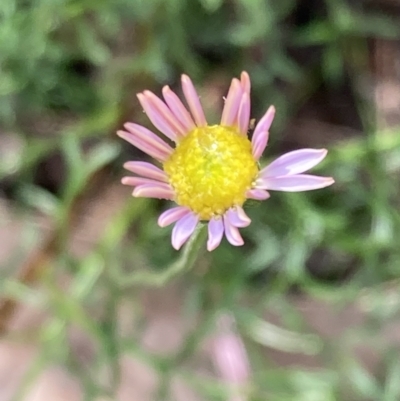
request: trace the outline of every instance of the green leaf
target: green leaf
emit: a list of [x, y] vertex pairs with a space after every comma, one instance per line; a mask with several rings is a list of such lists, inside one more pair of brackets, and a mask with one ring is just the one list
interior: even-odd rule
[[85, 168], [86, 174], [92, 174], [101, 168], [108, 164], [116, 158], [120, 152], [121, 146], [113, 142], [105, 142], [99, 144], [93, 148], [87, 156], [87, 160], [85, 164]]
[[320, 339], [316, 335], [310, 334], [304, 334], [290, 331], [259, 318], [254, 315], [250, 316], [249, 311], [238, 324], [242, 324], [248, 336], [261, 345], [285, 352], [312, 354], [316, 354], [321, 350], [322, 344]]
[[384, 391], [382, 401], [396, 401], [400, 399], [400, 379], [399, 381], [400, 373], [400, 360], [397, 355], [397, 350], [394, 355], [389, 359], [391, 359], [388, 366], [388, 371], [386, 374], [386, 378], [384, 387]]
[[222, 5], [224, 1], [225, 0], [200, 0], [202, 5], [206, 11], [211, 13], [217, 11]]
[[61, 201], [54, 195], [48, 191], [41, 187], [32, 185], [23, 185], [18, 192], [19, 197], [28, 205], [35, 208], [46, 215], [55, 217], [61, 206]]
[[302, 46], [323, 45], [337, 40], [338, 35], [331, 24], [327, 21], [323, 20], [324, 21], [314, 21], [310, 23], [306, 26], [297, 30], [294, 35], [292, 41], [293, 45]]
[[346, 378], [350, 381], [352, 387], [358, 394], [366, 399], [382, 400], [381, 391], [379, 384], [376, 380], [359, 362], [354, 359], [347, 359], [345, 367]]

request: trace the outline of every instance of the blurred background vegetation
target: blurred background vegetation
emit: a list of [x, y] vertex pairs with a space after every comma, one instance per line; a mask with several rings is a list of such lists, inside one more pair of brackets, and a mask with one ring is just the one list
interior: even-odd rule
[[[400, 400], [400, 281], [400, 208], [400, 6], [396, 0], [4, 0], [0, 2], [0, 389], [0, 400], [225, 400], [227, 391], [218, 380], [207, 353], [207, 340], [215, 334], [215, 319], [222, 310], [233, 314], [248, 351], [253, 371], [248, 400], [349, 401], [368, 400], [391, 401]], [[165, 202], [130, 198], [130, 191], [120, 185], [123, 161], [146, 158], [142, 153], [116, 139], [115, 131], [127, 120], [149, 125], [134, 94], [149, 88], [158, 94], [165, 83], [178, 91], [180, 73], [188, 73], [196, 83], [210, 121], [217, 121], [231, 77], [246, 69], [252, 77], [252, 117], [258, 119], [271, 103], [278, 111], [263, 164], [279, 153], [304, 147], [328, 147], [329, 155], [316, 173], [335, 177], [337, 184], [324, 190], [305, 193], [273, 193], [269, 201], [246, 205], [253, 224], [242, 231], [247, 245], [237, 249], [226, 243], [210, 254], [203, 251], [193, 270], [164, 283], [163, 271], [180, 256], [170, 245], [170, 230], [157, 227], [157, 215], [166, 208]], [[150, 271], [153, 279], [142, 282]]]

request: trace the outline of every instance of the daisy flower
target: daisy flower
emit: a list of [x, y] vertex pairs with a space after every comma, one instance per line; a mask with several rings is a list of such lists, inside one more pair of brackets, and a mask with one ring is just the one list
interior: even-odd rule
[[250, 115], [250, 78], [246, 72], [242, 72], [240, 79], [233, 78], [225, 102], [220, 123], [216, 125], [208, 125], [198, 96], [191, 80], [187, 75], [182, 75], [182, 89], [188, 108], [167, 85], [162, 90], [163, 100], [147, 90], [137, 95], [140, 103], [151, 122], [166, 138], [162, 139], [157, 135], [143, 126], [129, 122], [124, 125], [125, 131], [118, 131], [118, 135], [156, 160], [157, 165], [142, 161], [129, 161], [123, 166], [136, 175], [122, 178], [122, 183], [134, 187], [133, 196], [173, 200], [178, 205], [161, 214], [157, 223], [162, 227], [175, 223], [172, 233], [172, 246], [178, 250], [189, 238], [200, 221], [208, 222], [208, 237], [207, 248], [210, 252], [219, 245], [224, 235], [233, 246], [244, 245], [239, 229], [252, 223], [242, 207], [247, 199], [266, 200], [270, 195], [268, 190], [293, 192], [319, 189], [333, 184], [333, 178], [302, 174], [323, 160], [327, 153], [326, 149], [302, 149], [286, 153], [264, 168], [260, 168], [259, 160], [268, 142], [269, 131], [276, 110], [272, 105], [257, 124], [250, 141], [248, 134]]

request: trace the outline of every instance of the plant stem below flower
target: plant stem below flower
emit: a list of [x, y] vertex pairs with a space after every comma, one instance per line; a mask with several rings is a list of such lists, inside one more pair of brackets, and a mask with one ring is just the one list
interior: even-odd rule
[[197, 259], [201, 249], [205, 243], [207, 234], [206, 225], [199, 223], [187, 244], [184, 248], [179, 258], [173, 263], [161, 272], [150, 272], [146, 271], [142, 272], [137, 272], [129, 276], [125, 276], [120, 284], [122, 288], [134, 286], [162, 287], [172, 279], [182, 273], [191, 269]]

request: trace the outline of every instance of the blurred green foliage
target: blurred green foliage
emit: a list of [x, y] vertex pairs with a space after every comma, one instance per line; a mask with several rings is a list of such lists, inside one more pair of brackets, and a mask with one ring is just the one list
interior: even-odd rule
[[[0, 294], [50, 311], [51, 319], [39, 329], [36, 338], [43, 350], [14, 400], [21, 399], [28, 390], [31, 379], [45, 366], [53, 362], [64, 363], [80, 380], [88, 400], [101, 395], [112, 398], [119, 379], [118, 357], [127, 351], [156, 369], [162, 379], [158, 399], [167, 399], [171, 375], [180, 375], [208, 400], [223, 400], [224, 390], [218, 383], [200, 378], [183, 366], [195, 353], [201, 341], [212, 331], [215, 316], [219, 310], [231, 310], [248, 345], [254, 371], [252, 400], [368, 400], [394, 401], [400, 399], [400, 389], [396, 382], [400, 367], [389, 346], [382, 353], [381, 375], [375, 378], [354, 357], [353, 347], [361, 342], [372, 347], [384, 323], [398, 318], [400, 302], [389, 305], [383, 283], [400, 277], [399, 212], [400, 127], [379, 131], [373, 119], [374, 105], [368, 103], [363, 86], [369, 75], [370, 38], [400, 38], [400, 17], [370, 11], [362, 1], [229, 0], [9, 0], [0, 2], [0, 130], [15, 137], [20, 145], [10, 151], [2, 148], [1, 187], [24, 216], [37, 211], [48, 216], [60, 232], [58, 253], [52, 270], [43, 275], [41, 287], [30, 287], [14, 278], [21, 257], [13, 256], [0, 282]], [[318, 93], [344, 91], [353, 108], [350, 112], [351, 127], [361, 134], [338, 140], [319, 133], [306, 145], [313, 148], [329, 142], [329, 157], [316, 171], [336, 178], [336, 184], [327, 190], [295, 194], [274, 193], [268, 202], [246, 205], [253, 224], [242, 231], [247, 245], [237, 249], [225, 243], [213, 253], [200, 256], [201, 273], [186, 274], [185, 313], [198, 317], [200, 324], [186, 339], [177, 355], [160, 357], [141, 350], [136, 332], [125, 338], [118, 331], [118, 309], [126, 300], [140, 317], [139, 290], [152, 284], [163, 285], [163, 273], [179, 256], [170, 246], [170, 229], [159, 229], [156, 223], [158, 213], [167, 206], [161, 202], [127, 198], [120, 212], [107, 221], [93, 250], [79, 259], [69, 252], [66, 244], [74, 225], [69, 224], [74, 203], [87, 188], [93, 176], [107, 166], [108, 175], [118, 181], [123, 160], [143, 157], [127, 146], [123, 151], [113, 132], [129, 119], [144, 122], [133, 94], [147, 88], [158, 91], [163, 83], [175, 86], [182, 71], [192, 76], [203, 92], [213, 77], [219, 76], [227, 88], [230, 77], [245, 69], [251, 74], [253, 87], [253, 117], [259, 118], [269, 104], [276, 104], [278, 112], [267, 159], [279, 150], [298, 146], [287, 128]], [[360, 291], [370, 288], [369, 300], [374, 306], [368, 315], [368, 325], [334, 339], [318, 338], [286, 295], [294, 289], [341, 309], [359, 299]], [[319, 354], [323, 369], [278, 368], [258, 352], [265, 346], [289, 352]], [[70, 328], [77, 326], [93, 340], [97, 351], [91, 366], [82, 366], [66, 345]], [[57, 153], [59, 178], [53, 186], [39, 184], [40, 166]], [[281, 329], [260, 320], [265, 308], [281, 317]], [[64, 272], [71, 274], [71, 283], [66, 292], [60, 292], [57, 277]], [[150, 281], [143, 285], [137, 280], [143, 269], [150, 269]], [[99, 382], [97, 373], [109, 368], [110, 376], [106, 383]], [[101, 318], [91, 318], [94, 307], [101, 308]], [[341, 116], [333, 115], [333, 123], [341, 123]], [[28, 234], [20, 240], [33, 241]]]

